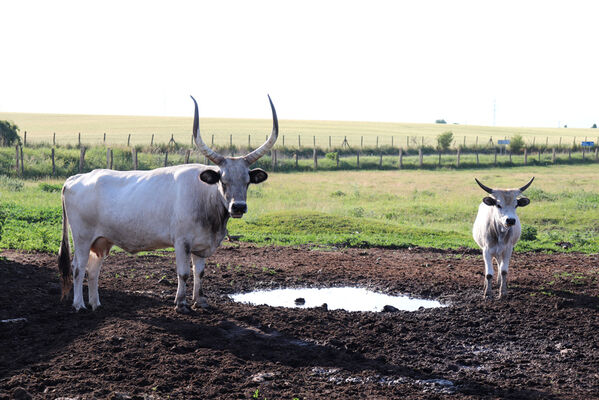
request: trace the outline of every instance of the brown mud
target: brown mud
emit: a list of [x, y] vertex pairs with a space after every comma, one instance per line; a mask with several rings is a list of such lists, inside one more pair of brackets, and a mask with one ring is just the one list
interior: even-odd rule
[[[220, 248], [207, 262], [204, 290], [212, 308], [182, 316], [173, 312], [176, 283], [174, 253], [140, 256], [114, 253], [106, 258], [100, 277], [100, 310], [73, 312], [69, 301], [61, 301], [56, 257], [48, 254], [7, 251], [0, 253], [0, 320], [15, 320], [0, 323], [0, 398], [157, 399], [242, 399], [455, 398], [573, 399], [599, 398], [599, 255], [515, 253], [510, 271], [508, 299], [483, 300], [483, 262], [478, 252], [441, 251], [420, 249], [324, 249], [281, 247], [257, 247], [235, 244]], [[346, 285], [364, 287], [390, 294], [404, 294], [440, 300], [450, 306], [419, 311], [386, 313], [331, 311], [322, 308], [295, 309], [239, 304], [228, 299], [229, 294], [256, 289], [305, 286], [319, 287]], [[499, 291], [494, 281], [494, 296]]]

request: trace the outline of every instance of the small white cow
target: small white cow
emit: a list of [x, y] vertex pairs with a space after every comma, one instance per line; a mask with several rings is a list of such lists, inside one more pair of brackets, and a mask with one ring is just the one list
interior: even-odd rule
[[499, 298], [507, 296], [507, 279], [509, 263], [513, 248], [520, 238], [521, 232], [521, 226], [516, 211], [516, 207], [524, 207], [530, 203], [529, 199], [521, 196], [522, 192], [530, 186], [534, 179], [534, 176], [527, 184], [518, 189], [490, 189], [475, 178], [478, 185], [491, 195], [482, 199], [473, 228], [473, 238], [482, 249], [485, 266], [484, 296], [487, 298], [491, 296], [491, 290], [493, 274], [493, 258], [498, 263], [498, 283], [500, 281]]
[[[193, 266], [193, 307], [207, 307], [202, 291], [202, 281], [206, 258], [213, 254], [227, 233], [226, 225], [229, 217], [241, 218], [247, 210], [246, 200], [249, 183], [261, 183], [267, 179], [267, 173], [260, 169], [248, 169], [251, 165], [271, 149], [278, 137], [278, 122], [275, 108], [269, 98], [273, 119], [273, 130], [266, 142], [257, 149], [242, 157], [224, 157], [208, 147], [201, 139], [197, 104], [192, 96], [195, 106], [193, 131], [196, 144], [201, 152], [217, 166], [189, 164], [144, 171], [131, 171], [97, 170], [67, 178], [62, 190], [62, 205], [63, 211], [62, 240], [58, 260], [62, 283], [62, 297], [74, 287], [73, 307], [77, 310], [85, 308], [83, 297], [83, 281], [86, 271], [88, 276], [89, 302], [94, 311], [100, 304], [98, 290], [98, 277], [103, 259], [114, 244], [131, 253], [170, 247], [175, 249], [178, 286], [175, 302], [177, 312], [189, 312], [186, 300], [186, 281], [190, 273], [190, 259]], [[68, 232], [70, 224], [74, 247], [74, 256], [71, 268]]]

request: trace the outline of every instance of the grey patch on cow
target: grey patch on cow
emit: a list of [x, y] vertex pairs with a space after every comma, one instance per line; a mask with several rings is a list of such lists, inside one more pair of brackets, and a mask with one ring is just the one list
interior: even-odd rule
[[74, 268], [74, 279], [77, 279], [79, 275], [79, 268]]
[[190, 244], [186, 242], [184, 244], [184, 250], [186, 255], [189, 255], [191, 248]]

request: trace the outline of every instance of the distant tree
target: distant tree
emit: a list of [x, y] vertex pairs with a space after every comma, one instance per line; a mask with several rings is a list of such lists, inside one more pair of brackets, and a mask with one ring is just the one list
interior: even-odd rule
[[439, 150], [443, 150], [444, 151], [448, 150], [452, 143], [453, 143], [454, 137], [452, 131], [447, 131], [443, 133], [438, 135], [436, 139], [437, 139], [437, 146]]
[[15, 143], [20, 143], [20, 138], [18, 134], [19, 128], [14, 124], [8, 121], [0, 121], [0, 145], [5, 146], [10, 146]]
[[443, 119], [437, 119], [435, 122], [435, 123], [440, 124], [446, 124], [447, 122]]
[[511, 137], [509, 146], [512, 153], [518, 153], [525, 147], [525, 143], [523, 138], [521, 135], [517, 134]]
[[596, 129], [597, 128], [597, 124], [595, 124], [597, 123], [593, 124], [591, 128]]

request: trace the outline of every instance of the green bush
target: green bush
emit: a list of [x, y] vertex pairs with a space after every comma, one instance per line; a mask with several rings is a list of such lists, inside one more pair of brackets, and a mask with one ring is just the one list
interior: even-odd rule
[[439, 150], [447, 151], [450, 147], [453, 142], [454, 138], [454, 136], [452, 132], [451, 131], [447, 131], [437, 136], [437, 145]]
[[335, 161], [337, 159], [338, 153], [336, 152], [328, 152], [330, 153], [326, 153], [325, 156], [326, 158]]
[[20, 138], [18, 134], [19, 128], [14, 124], [8, 121], [0, 121], [0, 145], [5, 146], [10, 146], [16, 143], [20, 143]]
[[528, 226], [522, 226], [521, 240], [526, 241], [533, 241], [537, 239], [537, 230], [535, 227], [526, 225]]
[[525, 144], [524, 140], [522, 136], [518, 134], [517, 134], [513, 136], [512, 135], [509, 146], [511, 152], [514, 153], [520, 153], [525, 146]]
[[57, 184], [41, 183], [40, 182], [39, 187], [42, 191], [49, 192], [57, 192], [61, 191], [63, 185]]

